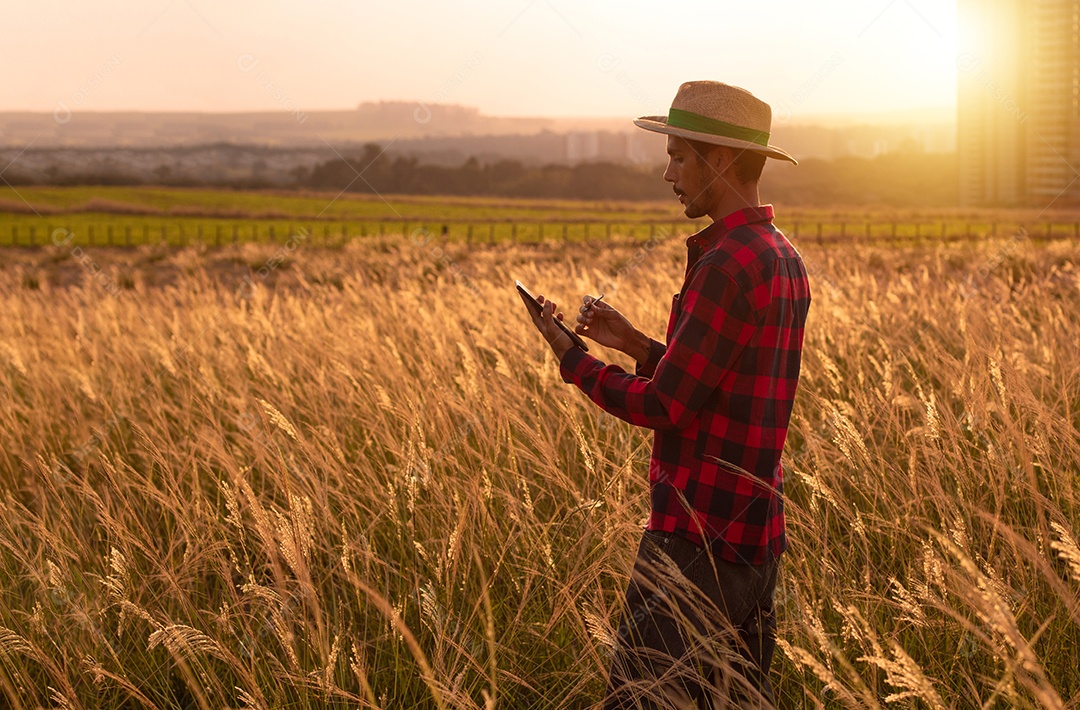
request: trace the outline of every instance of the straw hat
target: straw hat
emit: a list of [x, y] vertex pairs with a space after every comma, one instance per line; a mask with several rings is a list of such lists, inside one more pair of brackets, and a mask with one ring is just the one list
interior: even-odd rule
[[771, 126], [771, 107], [744, 89], [714, 81], [692, 81], [681, 84], [667, 116], [646, 116], [634, 120], [635, 125], [647, 130], [713, 144], [746, 149], [797, 164], [796, 160], [784, 150], [768, 144]]

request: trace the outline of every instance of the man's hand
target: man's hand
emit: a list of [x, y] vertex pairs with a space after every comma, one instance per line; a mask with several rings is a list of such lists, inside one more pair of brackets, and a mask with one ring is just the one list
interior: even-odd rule
[[542, 294], [537, 296], [537, 301], [542, 305], [542, 314], [536, 317], [530, 309], [529, 312], [533, 322], [552, 348], [558, 360], [562, 359], [563, 355], [574, 345], [569, 336], [560, 329], [555, 323], [556, 318], [560, 321], [564, 321], [564, 314], [557, 311], [557, 304], [552, 301], [546, 301]]
[[589, 338], [604, 346], [626, 353], [639, 362], [645, 362], [649, 353], [649, 339], [638, 331], [621, 313], [605, 302], [594, 303], [593, 297], [588, 295], [583, 298], [583, 304], [580, 308], [575, 333]]

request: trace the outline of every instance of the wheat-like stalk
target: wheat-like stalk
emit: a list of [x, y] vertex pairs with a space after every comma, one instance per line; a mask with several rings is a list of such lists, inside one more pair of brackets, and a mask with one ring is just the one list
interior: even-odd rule
[[[251, 293], [237, 280], [274, 257], [273, 244], [172, 252], [153, 247], [94, 255], [135, 275], [130, 293], [48, 283], [65, 267], [42, 252], [12, 252], [0, 273], [0, 706], [143, 707], [584, 707], [599, 701], [621, 618], [622, 598], [648, 508], [650, 433], [603, 414], [566, 383], [511, 287], [516, 277], [566, 304], [598, 288], [641, 329], [659, 339], [683, 277], [683, 238], [632, 244], [423, 246], [387, 237], [354, 240], [341, 250], [299, 249]], [[1080, 269], [1078, 245], [1062, 240], [1043, 244], [992, 241], [912, 247], [801, 244], [814, 298], [805, 334], [801, 379], [782, 460], [789, 549], [781, 559], [776, 604], [779, 641], [771, 675], [780, 706], [1064, 706], [1080, 692], [1073, 642], [1079, 627], [1079, 420]], [[730, 659], [729, 634], [692, 631], [691, 637], [710, 657]], [[597, 346], [591, 352], [632, 372], [630, 359]], [[968, 275], [986, 263], [994, 265], [974, 289]], [[26, 288], [21, 273], [39, 274], [42, 290]], [[694, 597], [684, 577], [669, 569], [681, 594]]]

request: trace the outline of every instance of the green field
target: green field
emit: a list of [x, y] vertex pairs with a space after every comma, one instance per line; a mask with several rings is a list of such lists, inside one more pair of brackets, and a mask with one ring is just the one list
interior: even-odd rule
[[[694, 231], [706, 225], [707, 220], [688, 221], [676, 202], [584, 201], [342, 194], [295, 191], [244, 191], [150, 187], [7, 187], [0, 188], [0, 246], [42, 246], [58, 242], [74, 245], [196, 244], [221, 245], [237, 242], [282, 243], [301, 233], [316, 245], [341, 245], [347, 240], [372, 236], [424, 238], [429, 232], [440, 236], [444, 225], [452, 241], [484, 242], [565, 240], [578, 241], [617, 237], [642, 239], [665, 233]], [[1010, 236], [1023, 225], [1033, 237], [1080, 237], [1080, 213], [988, 210], [807, 209], [785, 210], [779, 206], [776, 224], [795, 239], [968, 239], [987, 235]]]
[[85, 187], [38, 187], [0, 188], [0, 213], [37, 211], [43, 214], [102, 213], [266, 219], [293, 219], [337, 221], [416, 221], [431, 220], [476, 221], [510, 219], [529, 221], [621, 221], [669, 220], [680, 215], [677, 202], [595, 202], [583, 201], [425, 196], [336, 194], [332, 192], [286, 191], [244, 191], [174, 188], [89, 186]]

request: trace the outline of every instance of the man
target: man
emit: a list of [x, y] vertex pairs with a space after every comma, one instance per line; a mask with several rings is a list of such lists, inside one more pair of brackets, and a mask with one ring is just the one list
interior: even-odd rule
[[773, 207], [759, 204], [758, 183], [766, 157], [797, 161], [768, 142], [772, 110], [748, 92], [719, 82], [699, 81], [682, 84], [667, 116], [637, 118], [637, 126], [667, 135], [668, 164], [664, 174], [691, 219], [709, 215], [713, 224], [687, 239], [688, 258], [682, 290], [674, 296], [664, 344], [645, 336], [611, 306], [587, 296], [577, 318], [576, 333], [632, 356], [638, 364], [633, 375], [577, 349], [555, 324], [557, 305], [540, 297], [543, 313], [532, 319], [558, 356], [563, 380], [576, 385], [602, 409], [635, 425], [656, 430], [649, 472], [651, 512], [632, 571], [609, 679], [606, 707], [714, 706], [732, 700], [742, 706], [769, 706], [775, 701], [767, 675], [775, 644], [773, 602], [778, 559], [787, 546], [783, 512], [781, 456], [799, 376], [804, 325], [810, 302], [809, 282], [800, 255], [772, 223]]

